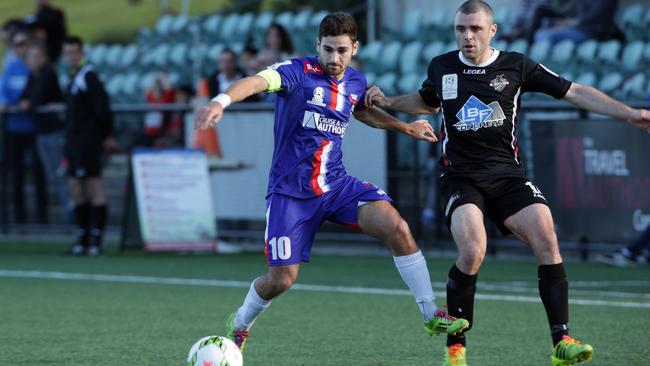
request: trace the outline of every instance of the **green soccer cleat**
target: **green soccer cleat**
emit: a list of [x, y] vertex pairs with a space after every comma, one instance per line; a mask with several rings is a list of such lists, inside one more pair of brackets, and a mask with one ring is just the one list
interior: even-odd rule
[[226, 324], [226, 337], [235, 343], [243, 354], [245, 344], [247, 339], [249, 335], [249, 332], [244, 330], [236, 330], [234, 326], [234, 320], [237, 312], [233, 312], [228, 318]]
[[466, 319], [458, 318], [453, 317], [449, 315], [444, 311], [438, 310], [435, 314], [434, 318], [430, 320], [425, 322], [425, 329], [428, 335], [431, 336], [435, 334], [439, 335], [443, 333], [455, 335], [460, 333], [469, 327], [469, 323]]
[[467, 366], [465, 357], [466, 349], [463, 345], [458, 343], [453, 345], [446, 348], [445, 359], [443, 366]]
[[591, 360], [593, 353], [593, 346], [586, 344], [582, 344], [577, 340], [565, 335], [561, 341], [553, 348], [551, 358], [552, 365], [557, 366], [572, 365], [575, 363]]

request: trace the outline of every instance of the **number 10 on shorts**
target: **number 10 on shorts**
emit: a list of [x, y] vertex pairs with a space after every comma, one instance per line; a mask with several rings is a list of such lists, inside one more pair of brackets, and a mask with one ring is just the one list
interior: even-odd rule
[[278, 238], [274, 237], [268, 242], [271, 252], [271, 256], [272, 260], [288, 260], [291, 256], [291, 242], [289, 237], [283, 236]]

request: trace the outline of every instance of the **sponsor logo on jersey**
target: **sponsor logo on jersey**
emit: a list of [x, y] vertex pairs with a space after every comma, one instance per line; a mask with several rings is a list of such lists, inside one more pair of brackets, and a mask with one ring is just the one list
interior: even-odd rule
[[318, 74], [322, 74], [323, 72], [321, 68], [318, 64], [313, 64], [307, 61], [305, 61], [303, 65], [304, 65], [304, 73], [311, 73]]
[[324, 116], [319, 113], [311, 111], [305, 111], [302, 124], [303, 127], [309, 129], [315, 129], [322, 132], [331, 133], [339, 135], [344, 136], [346, 128], [347, 128], [348, 122], [341, 121], [333, 118], [329, 118]]
[[358, 103], [359, 99], [358, 100], [358, 95], [354, 94], [351, 94], [349, 97], [350, 102], [354, 105], [356, 105]]
[[463, 72], [463, 74], [470, 75], [482, 75], [486, 74], [486, 70], [484, 69], [464, 69]]
[[323, 107], [325, 106], [324, 99], [324, 89], [321, 87], [316, 87], [313, 91], [313, 95], [312, 99], [307, 101], [307, 103]]
[[503, 91], [508, 84], [509, 86], [509, 82], [504, 76], [504, 74], [499, 74], [496, 78], [490, 81], [490, 86], [499, 92]]
[[476, 131], [482, 128], [497, 127], [502, 126], [506, 117], [501, 107], [497, 101], [495, 101], [487, 105], [476, 97], [472, 95], [466, 102], [456, 115], [459, 120], [459, 122], [453, 125], [460, 132], [471, 130]]
[[449, 100], [457, 98], [458, 90], [458, 74], [446, 74], [442, 76], [442, 94], [443, 100]]

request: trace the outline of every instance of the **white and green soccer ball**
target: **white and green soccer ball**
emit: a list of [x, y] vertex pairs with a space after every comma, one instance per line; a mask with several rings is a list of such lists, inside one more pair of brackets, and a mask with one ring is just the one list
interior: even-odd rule
[[236, 344], [226, 337], [218, 336], [207, 336], [198, 340], [191, 348], [188, 355], [187, 366], [243, 366], [243, 356]]

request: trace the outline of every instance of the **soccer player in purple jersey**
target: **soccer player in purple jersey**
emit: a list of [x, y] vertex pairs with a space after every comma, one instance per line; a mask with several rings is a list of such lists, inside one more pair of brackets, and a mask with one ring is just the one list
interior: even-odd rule
[[300, 262], [308, 262], [315, 233], [323, 221], [327, 220], [355, 228], [386, 243], [392, 251], [396, 267], [413, 294], [425, 321], [425, 329], [430, 334], [457, 333], [470, 326], [466, 320], [453, 318], [437, 308], [425, 259], [414, 240], [407, 224], [393, 206], [390, 197], [379, 188], [347, 174], [342, 162], [341, 143], [351, 115], [372, 127], [401, 132], [418, 139], [433, 142], [437, 140], [430, 125], [424, 120], [406, 123], [396, 119], [376, 107], [367, 108], [363, 101], [367, 85], [365, 75], [347, 65], [358, 49], [356, 21], [345, 13], [334, 13], [325, 17], [321, 23], [317, 43], [318, 57], [297, 58], [278, 63], [255, 75], [241, 80], [213, 99], [212, 103], [198, 110], [195, 116], [195, 127], [201, 129], [212, 127], [219, 121], [228, 105], [263, 91], [276, 92], [275, 145], [269, 177], [266, 218], [265, 252], [269, 268], [266, 274], [254, 280], [242, 305], [227, 321], [228, 335], [242, 350], [249, 330], [258, 316], [269, 307], [271, 300], [289, 289], [297, 278]]
[[[548, 69], [519, 53], [500, 51], [489, 46], [497, 30], [491, 7], [482, 0], [471, 0], [462, 4], [456, 12], [454, 30], [459, 49], [433, 58], [429, 65], [427, 78], [418, 92], [402, 96], [386, 97], [377, 87], [371, 87], [366, 94], [367, 104], [413, 114], [442, 113], [443, 156], [440, 161], [443, 171], [441, 186], [447, 224], [458, 248], [458, 259], [450, 269], [447, 286], [447, 298], [450, 315], [465, 317], [472, 324], [477, 277], [486, 252], [487, 240], [483, 217], [489, 217], [505, 236], [512, 233], [530, 246], [538, 261], [539, 294], [546, 311], [553, 344], [551, 362], [555, 366], [570, 365], [592, 359], [593, 347], [569, 337], [568, 284], [550, 210], [543, 194], [526, 176], [519, 157], [516, 137], [517, 117], [521, 94], [528, 92], [541, 92], [569, 102], [583, 109], [627, 121], [634, 126], [650, 132], [650, 111], [632, 108], [609, 97], [596, 89], [566, 80]], [[460, 334], [448, 336], [444, 365], [466, 366], [466, 333], [469, 328]], [[530, 361], [511, 361], [502, 364], [529, 364]]]

